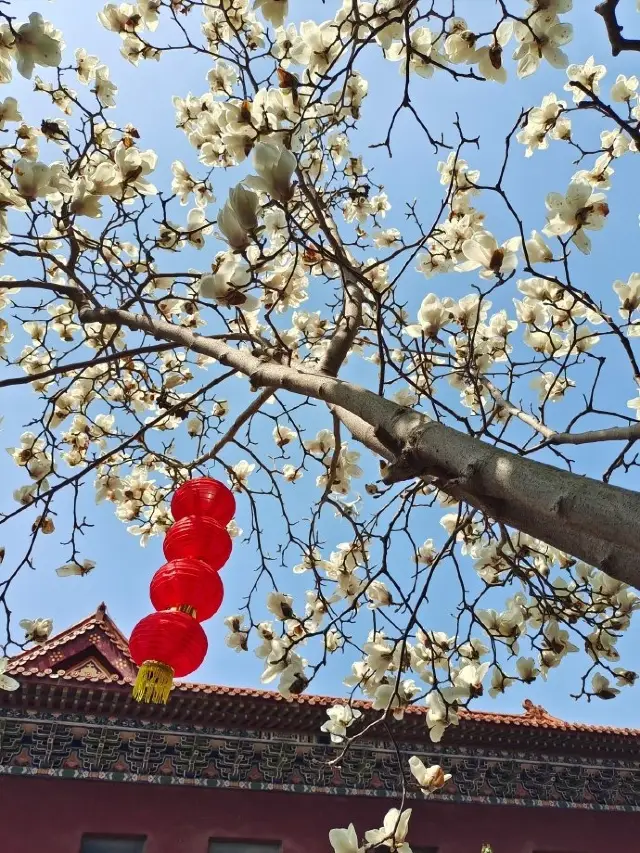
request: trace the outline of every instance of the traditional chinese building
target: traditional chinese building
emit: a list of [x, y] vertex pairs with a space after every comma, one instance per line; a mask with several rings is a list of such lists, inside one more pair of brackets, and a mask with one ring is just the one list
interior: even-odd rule
[[328, 830], [354, 823], [359, 833], [380, 826], [387, 809], [399, 804], [397, 747], [405, 761], [413, 753], [453, 774], [448, 786], [430, 799], [409, 795], [412, 814], [410, 840], [414, 853], [479, 853], [483, 840], [492, 842], [494, 853], [632, 853], [640, 850], [640, 731], [567, 723], [549, 716], [543, 709], [527, 703], [523, 714], [466, 713], [441, 746], [429, 743], [422, 709], [412, 709], [393, 727], [396, 745], [381, 739], [358, 741], [338, 767], [329, 763], [337, 753], [319, 729], [334, 699], [307, 695], [288, 702], [274, 692], [199, 684], [177, 684], [168, 706], [143, 706], [131, 700], [131, 683], [137, 673], [126, 640], [101, 605], [95, 613], [47, 642], [16, 656], [7, 670], [22, 683], [15, 693], [0, 692], [0, 853], [328, 853]]

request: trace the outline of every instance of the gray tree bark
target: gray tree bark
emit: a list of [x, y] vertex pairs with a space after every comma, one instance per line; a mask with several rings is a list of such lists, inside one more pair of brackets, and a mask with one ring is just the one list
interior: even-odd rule
[[[636, 546], [640, 524], [640, 494], [573, 473], [496, 448], [358, 386], [330, 375], [339, 365], [332, 354], [325, 358], [325, 373], [272, 362], [249, 351], [233, 348], [222, 340], [211, 339], [165, 321], [119, 309], [99, 308], [84, 305], [79, 311], [82, 323], [116, 324], [209, 356], [247, 376], [254, 388], [281, 389], [325, 402], [341, 419], [354, 438], [390, 461], [384, 479], [387, 484], [424, 476], [435, 480], [440, 489], [488, 514], [493, 519], [531, 535], [602, 570], [614, 578], [640, 588], [640, 558]], [[348, 340], [340, 334], [335, 338], [343, 359], [346, 354]], [[343, 315], [355, 327], [357, 319], [346, 305]]]

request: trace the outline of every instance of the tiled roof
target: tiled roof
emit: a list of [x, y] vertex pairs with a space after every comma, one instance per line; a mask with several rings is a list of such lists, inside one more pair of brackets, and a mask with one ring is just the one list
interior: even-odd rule
[[73, 672], [78, 663], [78, 656], [92, 658], [94, 648], [105, 658], [105, 662], [110, 672], [105, 671], [97, 676], [97, 680], [117, 681], [123, 679], [122, 684], [137, 671], [130, 653], [127, 639], [106, 612], [106, 605], [102, 602], [93, 614], [44, 642], [24, 651], [12, 658], [6, 671], [14, 675], [38, 675], [69, 670], [67, 677], [77, 679], [82, 676]]
[[[250, 728], [292, 729], [317, 732], [326, 715], [326, 710], [341, 700], [334, 697], [304, 694], [287, 700], [277, 692], [253, 688], [182, 682], [176, 683], [169, 706], [139, 706], [130, 697], [131, 679], [129, 673], [84, 675], [53, 668], [33, 665], [38, 657], [97, 628], [105, 633], [131, 664], [127, 641], [101, 605], [95, 613], [35, 649], [26, 651], [12, 659], [7, 670], [23, 681], [23, 691], [43, 702], [45, 693], [48, 708], [58, 700], [62, 709], [72, 700], [74, 708], [85, 707], [87, 713], [95, 709], [91, 702], [105, 704], [108, 698], [97, 699], [99, 686], [110, 693], [115, 691], [108, 701], [119, 716], [148, 716], [154, 719], [180, 719], [203, 722], [210, 718], [228, 725], [241, 723]], [[463, 731], [494, 732], [501, 741], [500, 731], [509, 740], [519, 732], [528, 738], [547, 733], [549, 737], [612, 736], [614, 740], [636, 738], [640, 750], [640, 730], [563, 721], [548, 714], [545, 709], [526, 699], [523, 714], [460, 710], [461, 726], [449, 730], [453, 739], [466, 738]], [[427, 734], [424, 719], [426, 708], [411, 705], [400, 723], [392, 725], [400, 737], [423, 737]], [[374, 714], [370, 702], [358, 701], [353, 704], [367, 716]], [[16, 694], [5, 694], [0, 696], [1, 704], [14, 703], [8, 698]], [[90, 690], [90, 695], [83, 701], [81, 692]]]
[[13, 657], [10, 664], [10, 671], [15, 672], [20, 671], [24, 672], [28, 669], [27, 664], [45, 656], [53, 650], [69, 642], [99, 626], [125, 656], [129, 661], [133, 662], [130, 655], [128, 642], [126, 638], [107, 614], [105, 604], [101, 603], [94, 613], [67, 629], [49, 639], [45, 643], [39, 644]]

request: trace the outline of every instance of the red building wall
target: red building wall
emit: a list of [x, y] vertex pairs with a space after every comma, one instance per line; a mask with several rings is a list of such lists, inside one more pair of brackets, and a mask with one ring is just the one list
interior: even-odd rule
[[[0, 806], [3, 812], [0, 833], [0, 853], [79, 853], [82, 833], [146, 834], [145, 853], [206, 853], [210, 838], [283, 842], [283, 853], [330, 853], [328, 830], [354, 823], [359, 834], [381, 825], [385, 811], [397, 802], [378, 798], [294, 794], [230, 789], [213, 789], [8, 776], [0, 776]], [[479, 853], [483, 841], [491, 841], [495, 853], [640, 853], [640, 814], [556, 808], [550, 809], [414, 801], [409, 842], [416, 848], [436, 845], [440, 853]]]

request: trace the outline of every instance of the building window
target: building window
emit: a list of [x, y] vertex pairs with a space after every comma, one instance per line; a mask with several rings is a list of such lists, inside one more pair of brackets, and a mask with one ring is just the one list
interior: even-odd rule
[[85, 835], [82, 837], [80, 853], [143, 853], [146, 837], [119, 836], [113, 835]]
[[216, 840], [210, 840], [208, 853], [281, 853], [282, 849], [280, 842], [268, 842]]

